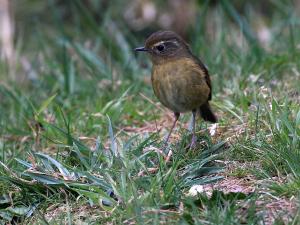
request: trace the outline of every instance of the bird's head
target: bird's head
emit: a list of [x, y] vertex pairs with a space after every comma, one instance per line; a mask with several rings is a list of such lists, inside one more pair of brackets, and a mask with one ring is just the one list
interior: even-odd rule
[[146, 39], [145, 44], [143, 47], [136, 48], [135, 51], [143, 51], [149, 53], [152, 61], [155, 64], [159, 64], [169, 60], [177, 59], [181, 57], [186, 57], [190, 55], [191, 54], [188, 46], [186, 43], [179, 35], [172, 31], [158, 31], [152, 34]]

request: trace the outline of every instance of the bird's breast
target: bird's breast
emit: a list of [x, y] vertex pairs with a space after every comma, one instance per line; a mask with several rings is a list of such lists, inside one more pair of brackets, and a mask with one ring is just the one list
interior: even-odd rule
[[161, 64], [153, 66], [152, 75], [152, 84], [154, 92], [157, 97], [162, 103], [165, 106], [175, 112], [183, 112], [192, 110], [197, 108], [205, 102], [207, 101], [209, 92], [210, 91], [205, 81], [204, 74], [201, 70], [197, 64], [190, 59], [185, 58], [171, 61]]

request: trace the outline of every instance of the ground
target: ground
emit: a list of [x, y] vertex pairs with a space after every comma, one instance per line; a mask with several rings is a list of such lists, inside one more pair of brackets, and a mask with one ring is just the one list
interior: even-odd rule
[[[159, 103], [153, 93], [150, 80], [151, 64], [146, 56], [135, 55], [132, 49], [142, 43], [147, 34], [124, 28], [122, 21], [109, 14], [100, 22], [91, 15], [79, 1], [72, 1], [67, 20], [59, 16], [64, 10], [51, 14], [49, 21], [42, 16], [35, 22], [30, 34], [17, 36], [15, 41], [21, 45], [16, 51], [19, 58], [10, 65], [0, 62], [0, 218], [0, 223], [55, 224], [286, 224], [299, 224], [300, 146], [300, 43], [299, 15], [290, 2], [270, 1], [270, 14], [260, 14], [255, 5], [238, 6], [228, 1], [203, 6], [200, 2], [195, 10], [202, 15], [186, 37], [195, 55], [200, 56], [209, 69], [212, 80], [213, 90], [211, 105], [219, 120], [217, 124], [207, 123], [197, 118], [197, 145], [195, 149], [187, 149], [191, 136], [189, 129], [191, 113], [186, 113], [181, 117], [171, 138], [168, 147], [164, 148], [164, 139], [172, 123], [173, 114]], [[168, 163], [164, 159], [170, 148], [174, 154]], [[116, 6], [108, 4], [112, 9]]]

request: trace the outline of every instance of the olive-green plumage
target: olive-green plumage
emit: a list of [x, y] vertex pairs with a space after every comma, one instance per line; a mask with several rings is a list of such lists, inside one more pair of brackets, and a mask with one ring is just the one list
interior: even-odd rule
[[209, 97], [210, 89], [205, 79], [205, 74], [193, 60], [189, 58], [183, 58], [169, 61], [164, 64], [153, 65], [152, 76], [152, 83], [155, 94], [162, 103], [165, 106], [170, 109], [174, 112], [184, 112], [191, 111], [198, 108], [207, 102]]
[[153, 89], [155, 94], [162, 104], [174, 112], [175, 116], [175, 120], [171, 130], [167, 139], [168, 140], [170, 135], [181, 112], [193, 111], [193, 132], [192, 145], [195, 145], [195, 115], [198, 110], [205, 121], [216, 122], [217, 120], [215, 116], [212, 112], [209, 105], [209, 100], [211, 100], [211, 81], [207, 69], [199, 59], [193, 55], [185, 41], [177, 34], [171, 31], [159, 31], [154, 33], [149, 37], [147, 39], [144, 47], [138, 48], [135, 51], [145, 51], [149, 53], [153, 65], [151, 78]]

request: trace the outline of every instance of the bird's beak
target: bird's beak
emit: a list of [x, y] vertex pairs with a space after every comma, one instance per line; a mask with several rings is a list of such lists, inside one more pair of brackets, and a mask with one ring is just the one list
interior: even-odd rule
[[134, 49], [136, 51], [147, 51], [149, 50], [144, 47], [139, 47]]

